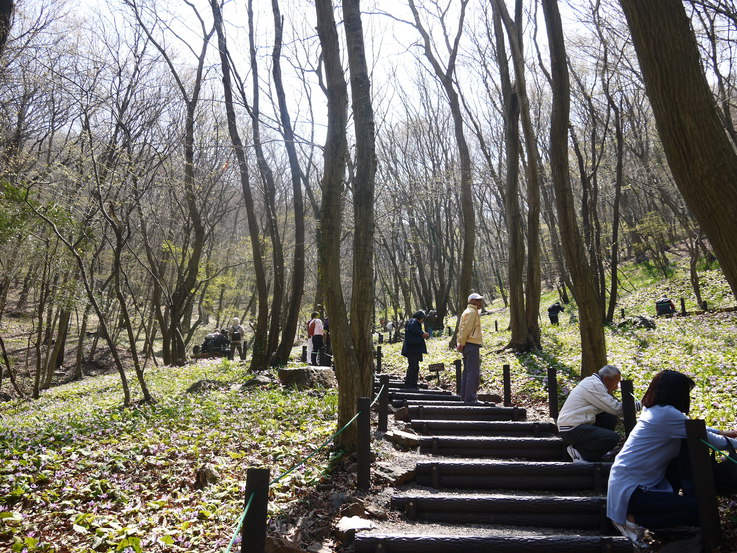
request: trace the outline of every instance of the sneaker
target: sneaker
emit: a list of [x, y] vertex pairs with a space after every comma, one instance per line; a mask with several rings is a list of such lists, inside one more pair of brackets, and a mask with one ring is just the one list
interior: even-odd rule
[[574, 463], [588, 463], [572, 445], [568, 445], [566, 450], [568, 454], [571, 458]]
[[636, 523], [626, 520], [624, 524], [622, 524], [612, 521], [613, 524], [621, 534], [631, 540], [634, 546], [640, 550], [648, 545], [644, 541], [644, 534], [645, 528], [636, 524]]

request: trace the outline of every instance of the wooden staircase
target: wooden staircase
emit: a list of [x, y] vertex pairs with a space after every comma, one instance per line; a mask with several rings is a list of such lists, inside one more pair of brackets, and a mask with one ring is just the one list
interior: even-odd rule
[[605, 494], [610, 463], [573, 464], [570, 460], [552, 422], [528, 422], [525, 409], [490, 405], [463, 405], [457, 396], [437, 390], [404, 391], [396, 381], [390, 388], [390, 404], [405, 409], [409, 424], [419, 435], [419, 451], [428, 455], [428, 459], [417, 463], [414, 480], [391, 498], [391, 507], [403, 514], [402, 523], [384, 523], [374, 530], [357, 533], [354, 544], [356, 553], [507, 553], [597, 553], [632, 552], [630, 540], [618, 535], [606, 516]]

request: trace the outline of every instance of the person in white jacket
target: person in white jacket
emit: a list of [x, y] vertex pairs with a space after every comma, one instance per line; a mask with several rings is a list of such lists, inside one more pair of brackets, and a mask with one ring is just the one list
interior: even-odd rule
[[613, 365], [605, 365], [595, 374], [585, 378], [572, 390], [560, 411], [557, 423], [560, 435], [567, 448], [569, 454], [574, 462], [599, 462], [603, 456], [618, 444], [620, 437], [614, 429], [618, 419], [622, 414], [622, 403], [610, 395], [619, 385], [621, 378], [620, 369]]

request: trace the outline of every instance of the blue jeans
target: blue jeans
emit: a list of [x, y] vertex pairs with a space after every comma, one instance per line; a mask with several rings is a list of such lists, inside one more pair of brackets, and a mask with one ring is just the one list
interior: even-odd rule
[[477, 401], [477, 396], [480, 383], [480, 344], [466, 343], [462, 351], [464, 367], [461, 382], [461, 398], [464, 403], [471, 403]]

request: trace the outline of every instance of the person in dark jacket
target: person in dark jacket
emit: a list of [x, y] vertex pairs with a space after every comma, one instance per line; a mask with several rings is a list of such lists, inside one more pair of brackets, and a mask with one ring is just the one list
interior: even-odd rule
[[557, 325], [559, 321], [559, 313], [564, 311], [564, 309], [559, 302], [556, 302], [548, 308], [548, 313], [551, 324]]
[[426, 317], [424, 311], [418, 311], [413, 316], [405, 325], [405, 336], [401, 354], [407, 358], [408, 362], [408, 367], [405, 378], [405, 388], [418, 388], [419, 363], [422, 359], [422, 355], [427, 353], [427, 349], [425, 341], [429, 336], [429, 333], [423, 331], [423, 323]]

